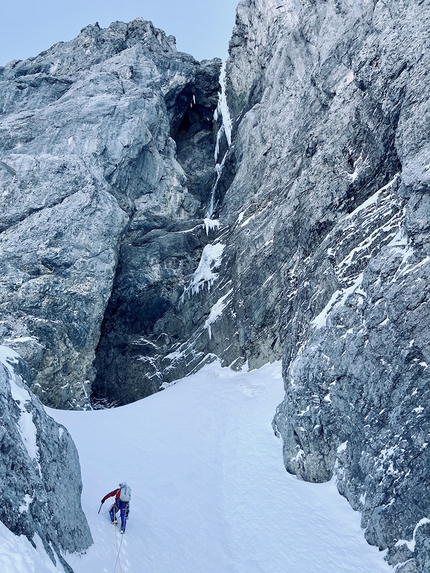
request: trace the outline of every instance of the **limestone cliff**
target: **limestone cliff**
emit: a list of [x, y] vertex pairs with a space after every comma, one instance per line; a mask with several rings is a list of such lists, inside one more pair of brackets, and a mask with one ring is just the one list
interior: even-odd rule
[[87, 407], [96, 373], [93, 365], [97, 346], [99, 374], [93, 393], [116, 401], [114, 384], [123, 377], [130, 383], [117, 392], [124, 403], [159, 389], [157, 383], [139, 384], [139, 356], [146, 353], [142, 339], [164, 311], [171, 298], [175, 299], [183, 274], [191, 273], [198, 261], [204, 236], [202, 219], [214, 180], [214, 113], [217, 103], [220, 61], [198, 63], [190, 56], [176, 52], [174, 40], [139, 18], [128, 25], [118, 22], [103, 30], [97, 25], [86, 27], [74, 41], [58, 44], [31, 60], [12, 62], [0, 70], [0, 184], [2, 191], [2, 211], [0, 215], [0, 305], [1, 311], [0, 338], [30, 362], [34, 376], [33, 389], [46, 404], [58, 407]]
[[92, 537], [85, 517], [81, 508], [80, 498], [82, 490], [78, 454], [67, 430], [47, 415], [40, 401], [29, 392], [26, 381], [29, 371], [28, 367], [17, 354], [10, 349], [0, 346], [0, 412], [2, 423], [0, 430], [0, 472], [2, 487], [2, 502], [0, 510], [0, 519], [15, 535], [25, 535], [39, 551], [44, 549], [55, 564], [60, 562], [65, 571], [72, 572], [62, 554], [84, 551], [92, 544]]
[[[428, 410], [429, 316], [429, 175], [430, 153], [428, 122], [430, 115], [426, 86], [430, 67], [429, 42], [430, 11], [427, 3], [417, 1], [394, 3], [367, 1], [265, 2], [241, 1], [228, 64], [229, 93], [233, 114], [236, 178], [219, 202], [219, 213], [243, 212], [251, 194], [256, 209], [240, 219], [248, 225], [256, 254], [249, 260], [252, 247], [239, 251], [247, 254], [248, 275], [258, 276], [260, 261], [278, 261], [264, 283], [260, 278], [244, 304], [249, 322], [257, 325], [261, 333], [279, 332], [284, 349], [285, 399], [276, 413], [274, 428], [283, 436], [286, 469], [309, 481], [321, 481], [336, 476], [339, 490], [361, 514], [367, 540], [388, 551], [387, 560], [401, 572], [423, 572], [429, 569], [428, 439], [430, 435]], [[258, 285], [272, 301], [271, 318], [258, 322], [265, 306], [251, 304], [258, 296]], [[252, 326], [246, 327], [245, 341], [256, 340]], [[239, 275], [245, 285], [246, 270]]]

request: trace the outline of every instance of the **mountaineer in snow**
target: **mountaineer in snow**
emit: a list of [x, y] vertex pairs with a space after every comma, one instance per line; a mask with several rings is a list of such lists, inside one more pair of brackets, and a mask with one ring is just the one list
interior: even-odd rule
[[120, 510], [121, 524], [121, 534], [125, 533], [126, 523], [129, 513], [129, 504], [131, 497], [131, 488], [124, 482], [119, 484], [119, 488], [116, 489], [109, 493], [105, 495], [101, 501], [101, 505], [109, 498], [115, 496], [115, 501], [109, 511], [110, 518], [113, 525], [117, 524], [116, 514]]

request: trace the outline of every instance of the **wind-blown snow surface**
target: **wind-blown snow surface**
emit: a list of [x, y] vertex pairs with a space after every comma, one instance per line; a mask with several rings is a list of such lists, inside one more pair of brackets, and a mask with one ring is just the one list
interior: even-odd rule
[[[282, 462], [281, 441], [274, 436], [271, 425], [274, 410], [283, 396], [281, 364], [275, 364], [250, 372], [234, 372], [213, 362], [197, 373], [144, 400], [116, 409], [88, 412], [48, 411], [54, 418], [68, 427], [80, 453], [84, 486], [83, 504], [95, 542], [86, 555], [67, 558], [77, 573], [114, 572], [116, 557], [115, 529], [109, 522], [107, 512], [110, 504], [106, 502], [98, 515], [100, 499], [125, 479], [132, 487], [131, 512], [116, 571], [143, 573], [378, 573], [393, 571], [383, 560], [383, 554], [365, 542], [360, 525], [360, 517], [337, 492], [335, 484], [311, 484], [299, 481], [286, 473]], [[122, 538], [117, 531], [118, 544]]]
[[39, 551], [35, 551], [31, 544], [25, 536], [16, 536], [8, 530], [4, 524], [0, 522], [0, 572], [5, 573], [56, 573], [63, 570], [60, 565], [57, 569], [43, 549], [42, 543], [40, 539], [33, 539]]

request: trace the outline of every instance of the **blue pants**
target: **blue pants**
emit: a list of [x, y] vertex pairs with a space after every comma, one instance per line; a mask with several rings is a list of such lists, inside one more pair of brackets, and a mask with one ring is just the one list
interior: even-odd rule
[[113, 505], [109, 511], [110, 516], [112, 523], [118, 511], [120, 511], [121, 523], [121, 529], [125, 531], [126, 525], [126, 521], [128, 514], [128, 502], [125, 502], [118, 499]]

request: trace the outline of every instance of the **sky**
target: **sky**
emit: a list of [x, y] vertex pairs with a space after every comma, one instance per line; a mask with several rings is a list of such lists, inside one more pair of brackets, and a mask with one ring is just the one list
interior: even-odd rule
[[224, 60], [227, 58], [228, 44], [235, 21], [235, 11], [238, 0], [143, 0], [16, 0], [9, 2], [3, 0], [0, 23], [0, 66], [14, 59], [24, 59], [36, 55], [60, 41], [69, 41], [78, 35], [81, 29], [88, 25], [98, 22], [101, 27], [108, 27], [110, 23], [117, 20], [128, 22], [137, 17], [152, 21], [155, 26], [176, 37], [178, 50], [192, 54], [198, 60], [220, 57]]

